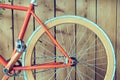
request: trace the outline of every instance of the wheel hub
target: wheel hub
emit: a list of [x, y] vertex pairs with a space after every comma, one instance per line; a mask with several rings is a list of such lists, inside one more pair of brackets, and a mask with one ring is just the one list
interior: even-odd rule
[[77, 59], [75, 57], [71, 57], [71, 58], [73, 61], [71, 66], [73, 67], [77, 65], [78, 63]]

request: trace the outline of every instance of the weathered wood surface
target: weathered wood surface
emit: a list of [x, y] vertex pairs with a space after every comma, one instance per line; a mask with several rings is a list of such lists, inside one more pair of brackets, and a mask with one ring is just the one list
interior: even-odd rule
[[[120, 31], [120, 0], [43, 0], [38, 0], [38, 5], [35, 9], [36, 14], [40, 17], [43, 22], [47, 20], [56, 16], [65, 15], [77, 15], [85, 17], [91, 20], [99, 25], [109, 36], [112, 42], [116, 53], [117, 67], [115, 79], [118, 80], [120, 79], [120, 68], [119, 70], [120, 64], [119, 60], [120, 58], [120, 54], [119, 56], [120, 50], [119, 51], [120, 45], [120, 37], [119, 39]], [[12, 14], [11, 10], [3, 9], [5, 10], [0, 10], [0, 48], [0, 54], [6, 58], [8, 59], [13, 49], [14, 44], [13, 40], [14, 42], [17, 38], [19, 32], [22, 25], [22, 21], [24, 20], [24, 16], [26, 15], [26, 12], [16, 11], [14, 11], [14, 28], [12, 28]], [[27, 29], [27, 33], [25, 36], [25, 42], [34, 29], [35, 28], [39, 25], [35, 21], [35, 25], [34, 27], [34, 22], [32, 16], [31, 18], [28, 30]], [[21, 5], [28, 6], [30, 0], [20, 1], [22, 0], [14, 0], [14, 4], [17, 5]], [[21, 77], [16, 77], [15, 80], [21, 80], [23, 79], [22, 75]], [[63, 32], [67, 30], [64, 27], [62, 30]], [[0, 80], [3, 73], [0, 72]], [[6, 0], [4, 3], [11, 3]], [[0, 71], [2, 71], [1, 67], [3, 66], [0, 66]], [[14, 36], [12, 33], [14, 30]], [[53, 50], [55, 49], [51, 48], [49, 49]], [[13, 80], [13, 78], [10, 78], [10, 80]], [[57, 28], [58, 31], [61, 29]], [[54, 33], [54, 30], [51, 31]], [[63, 77], [64, 79], [64, 75], [62, 75]], [[55, 35], [58, 36], [59, 34]], [[55, 3], [54, 1], [55, 1], [57, 2]], [[61, 77], [60, 79], [62, 80]], [[72, 30], [71, 32], [73, 32]], [[73, 38], [72, 36], [71, 38]], [[87, 70], [86, 72], [88, 72]], [[45, 75], [44, 73], [43, 75]], [[49, 48], [49, 45], [48, 46]]]

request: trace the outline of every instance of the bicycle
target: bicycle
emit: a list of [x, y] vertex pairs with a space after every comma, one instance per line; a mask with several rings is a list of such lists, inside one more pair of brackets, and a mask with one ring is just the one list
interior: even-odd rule
[[[12, 54], [12, 56], [9, 60], [5, 59], [0, 54], [0, 62], [4, 67], [3, 71], [5, 74], [5, 76], [3, 76], [2, 80], [6, 80], [10, 77], [13, 77], [19, 75], [22, 70], [24, 77], [25, 80], [38, 80], [36, 79], [43, 80], [48, 80], [46, 79], [53, 80], [83, 80], [88, 79], [86, 80], [91, 80], [98, 79], [95, 77], [97, 77], [101, 80], [113, 80], [115, 72], [115, 68], [116, 66], [114, 50], [111, 42], [109, 38], [105, 32], [97, 25], [93, 22], [85, 18], [79, 16], [69, 15], [62, 16], [56, 17], [47, 21], [44, 23], [40, 20], [34, 12], [34, 7], [36, 4], [36, 0], [31, 0], [29, 7], [20, 6], [5, 4], [0, 4], [0, 8], [11, 9], [15, 10], [26, 11], [27, 13], [17, 40], [15, 48]], [[23, 39], [28, 26], [29, 20], [32, 15], [35, 19], [40, 25], [33, 33], [29, 38], [26, 44], [24, 43]], [[18, 60], [22, 55], [22, 62]], [[61, 29], [65, 29], [65, 31], [63, 30]], [[48, 48], [50, 47], [51, 49]]]

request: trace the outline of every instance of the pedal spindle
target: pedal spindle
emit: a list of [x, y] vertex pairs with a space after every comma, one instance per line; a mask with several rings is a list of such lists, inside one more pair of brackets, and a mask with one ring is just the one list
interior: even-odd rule
[[[9, 71], [8, 69], [4, 68], [3, 67], [3, 71], [7, 76], [12, 77], [16, 76], [20, 74], [21, 70], [16, 70], [18, 71], [12, 70]], [[13, 67], [22, 66], [22, 64], [18, 59], [16, 63]], [[6, 61], [9, 62], [11, 60], [9, 59]]]

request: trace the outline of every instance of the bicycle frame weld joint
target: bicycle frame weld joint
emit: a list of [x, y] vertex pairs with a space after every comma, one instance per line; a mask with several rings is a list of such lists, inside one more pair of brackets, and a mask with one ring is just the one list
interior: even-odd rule
[[26, 46], [23, 40], [19, 39], [16, 41], [16, 51], [20, 53], [22, 53], [26, 50]]

